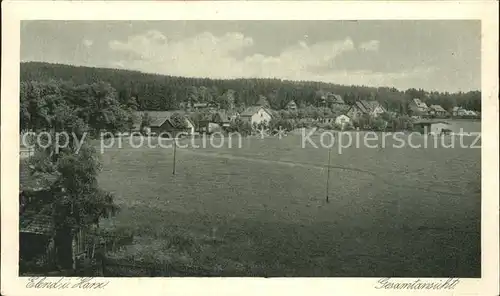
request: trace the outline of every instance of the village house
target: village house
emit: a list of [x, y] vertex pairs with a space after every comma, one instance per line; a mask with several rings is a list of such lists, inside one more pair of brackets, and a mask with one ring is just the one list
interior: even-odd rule
[[272, 118], [272, 116], [271, 112], [267, 109], [261, 106], [252, 106], [243, 111], [240, 115], [240, 118], [244, 121], [250, 123], [252, 126], [262, 124], [266, 124], [270, 122]]
[[345, 105], [345, 103], [341, 96], [337, 94], [331, 93], [332, 92], [319, 91], [318, 94], [318, 106], [316, 107], [333, 107], [337, 105]]
[[319, 123], [317, 122], [330, 124], [334, 123], [336, 118], [334, 114], [329, 114], [324, 117], [315, 119], [313, 118], [312, 117], [312, 122], [314, 122]]
[[343, 127], [351, 123], [351, 120], [347, 115], [343, 114], [338, 116], [337, 116], [335, 120], [335, 124], [336, 124]]
[[438, 105], [430, 105], [428, 109], [429, 116], [430, 115], [431, 115], [439, 117], [445, 117], [449, 114], [448, 113], [442, 106]]
[[206, 113], [200, 115], [195, 122], [195, 131], [199, 133], [210, 133], [220, 128], [220, 125], [214, 122], [214, 119], [215, 113]]
[[366, 109], [361, 103], [357, 102], [351, 106], [350, 107], [346, 113], [347, 116], [354, 119], [361, 117], [363, 114], [367, 114], [367, 110]]
[[197, 128], [197, 132], [202, 133], [210, 134], [221, 130], [222, 126], [223, 125], [213, 122], [211, 121], [213, 120], [204, 120], [200, 121]]
[[288, 104], [287, 104], [285, 109], [289, 111], [295, 111], [297, 110], [297, 106], [295, 102], [292, 99], [289, 103], [288, 101]]
[[179, 106], [180, 108], [181, 109], [189, 112], [206, 111], [214, 111], [217, 109], [215, 105], [211, 103], [205, 102], [199, 102], [195, 103], [189, 102], [181, 102]]
[[233, 122], [238, 118], [240, 114], [238, 112], [234, 111], [219, 110], [219, 111], [211, 113], [204, 114], [203, 118], [202, 118], [197, 122], [196, 131], [202, 133], [212, 133], [221, 129], [222, 128], [226, 128], [230, 126], [232, 122]]
[[211, 110], [217, 107], [209, 103], [204, 102], [206, 103], [195, 103], [191, 105], [191, 110], [194, 111]]
[[377, 101], [372, 101], [362, 100], [360, 101], [356, 101], [355, 104], [350, 107], [346, 113], [346, 115], [350, 118], [358, 118], [363, 115], [367, 115], [373, 117], [377, 117], [386, 112], [387, 112], [383, 106]]
[[480, 116], [480, 112], [477, 112], [472, 110], [468, 110], [464, 108], [457, 106], [452, 108], [452, 115], [455, 117], [465, 116], [472, 117], [478, 117]]
[[388, 111], [377, 101], [373, 101], [361, 100], [361, 104], [363, 104], [369, 115], [373, 117], [377, 117], [386, 112]]
[[445, 134], [449, 132], [450, 132], [450, 125], [448, 122], [442, 121], [417, 121], [413, 123], [414, 128], [418, 131], [423, 134], [429, 134], [436, 135]]
[[465, 112], [465, 110], [458, 106], [456, 106], [452, 108], [452, 116], [460, 116], [464, 115], [463, 112], [464, 110]]
[[327, 93], [326, 97], [326, 101], [329, 106], [330, 107], [334, 105], [344, 105], [345, 103], [341, 96], [340, 95], [331, 93]]
[[[140, 130], [141, 125], [143, 116], [147, 114], [151, 119], [150, 123], [148, 127], [150, 132], [158, 135], [163, 133], [165, 135], [169, 135], [172, 137], [176, 137], [181, 133], [185, 134], [190, 135], [194, 134], [195, 130], [195, 125], [188, 116], [187, 113], [180, 111], [135, 111], [135, 117], [136, 121], [134, 122], [135, 130]], [[180, 114], [184, 121], [183, 126], [179, 126], [172, 120], [172, 116], [176, 113]]]
[[414, 98], [414, 99], [410, 101], [409, 108], [413, 114], [418, 116], [427, 115], [429, 110], [429, 108], [426, 103], [417, 98]]
[[317, 96], [317, 103], [316, 107], [326, 107], [326, 96], [325, 94], [321, 94], [318, 98]]
[[212, 121], [214, 123], [216, 123], [223, 127], [229, 127], [231, 123], [232, 122], [236, 120], [239, 116], [239, 114], [240, 113], [231, 111], [219, 110], [218, 112], [214, 113]]
[[455, 116], [464, 116], [466, 114], [466, 110], [461, 107], [457, 106], [453, 107], [452, 111], [452, 115]]

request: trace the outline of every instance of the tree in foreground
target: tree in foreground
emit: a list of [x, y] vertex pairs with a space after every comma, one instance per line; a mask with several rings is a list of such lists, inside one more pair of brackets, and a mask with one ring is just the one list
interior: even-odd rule
[[[103, 93], [96, 93], [96, 98], [87, 97], [81, 98], [70, 97], [70, 94], [79, 93], [93, 94], [89, 91], [82, 92], [82, 86], [74, 86], [59, 82], [52, 81], [45, 83], [39, 82], [21, 85], [21, 101], [25, 107], [20, 128], [37, 133], [46, 132], [45, 137], [40, 137], [35, 149], [35, 155], [28, 160], [29, 167], [32, 173], [46, 179], [55, 178], [55, 182], [46, 182], [51, 184], [49, 190], [51, 198], [48, 202], [52, 210], [52, 216], [55, 227], [54, 243], [56, 252], [56, 264], [65, 270], [73, 267], [74, 261], [73, 241], [79, 232], [88, 230], [98, 225], [99, 220], [115, 213], [118, 209], [115, 205], [111, 194], [99, 188], [97, 178], [101, 168], [96, 150], [89, 142], [88, 130], [104, 127], [91, 114], [105, 114], [109, 111], [108, 106], [118, 114], [125, 111], [119, 109], [111, 103], [93, 105], [104, 109], [100, 111], [92, 110], [89, 105], [83, 111], [81, 104], [82, 100], [95, 102], [103, 99]], [[113, 124], [120, 124], [116, 120]], [[37, 106], [42, 108], [33, 108]]]

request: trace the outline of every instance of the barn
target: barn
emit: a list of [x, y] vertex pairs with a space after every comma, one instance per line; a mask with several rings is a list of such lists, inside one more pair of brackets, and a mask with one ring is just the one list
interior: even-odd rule
[[448, 122], [442, 121], [419, 121], [413, 123], [414, 128], [418, 131], [423, 134], [430, 134], [437, 135], [444, 134], [450, 131], [450, 125]]
[[[135, 114], [136, 121], [135, 126], [136, 126], [136, 130], [140, 130], [141, 123], [143, 116], [147, 115], [150, 119], [150, 122], [147, 127], [143, 127], [149, 129], [151, 133], [167, 135], [173, 137], [180, 134], [190, 135], [194, 134], [195, 130], [195, 125], [189, 118], [187, 114], [181, 111], [140, 111]], [[174, 121], [172, 116], [177, 113], [184, 122], [183, 122], [181, 127], [180, 125]]]

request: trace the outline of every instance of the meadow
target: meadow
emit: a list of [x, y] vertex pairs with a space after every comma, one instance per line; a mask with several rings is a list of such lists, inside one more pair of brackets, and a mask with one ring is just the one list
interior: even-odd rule
[[481, 132], [481, 122], [480, 120], [460, 119], [454, 119], [450, 120], [444, 120], [446, 121], [450, 124], [450, 128], [453, 132], [458, 133], [459, 133], [461, 128], [464, 132]]
[[[326, 202], [329, 148], [302, 147], [300, 132], [295, 132], [283, 138], [271, 137], [263, 139], [252, 137], [243, 139], [241, 148], [235, 147], [177, 148], [175, 176], [173, 172], [173, 149], [124, 147], [106, 149], [102, 155], [103, 169], [99, 180], [102, 187], [114, 193], [121, 210], [117, 216], [103, 223], [104, 227], [127, 230], [134, 234], [134, 241], [113, 256], [202, 267], [222, 276], [258, 276], [415, 277], [480, 277], [481, 149], [460, 147], [394, 148], [389, 138], [384, 148], [350, 147], [339, 153], [334, 146], [331, 151], [330, 179], [328, 189], [329, 203]], [[414, 143], [423, 143], [425, 136], [413, 138]], [[474, 137], [464, 137], [463, 142], [472, 143]], [[443, 141], [449, 144], [453, 137], [446, 137]], [[319, 143], [319, 134], [310, 137]], [[480, 130], [479, 121], [472, 127]]]

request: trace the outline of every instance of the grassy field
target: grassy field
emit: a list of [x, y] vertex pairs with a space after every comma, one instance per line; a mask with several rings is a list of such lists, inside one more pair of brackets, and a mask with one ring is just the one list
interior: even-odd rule
[[[242, 148], [177, 148], [176, 174], [172, 175], [173, 149], [130, 148], [127, 144], [121, 149], [108, 149], [102, 154], [103, 170], [100, 176], [100, 185], [114, 193], [122, 211], [104, 226], [127, 229], [135, 234], [135, 242], [116, 255], [205, 267], [226, 276], [322, 276], [377, 277], [390, 276], [413, 277], [480, 277], [480, 226], [481, 204], [480, 149], [431, 147], [427, 148], [392, 148], [389, 138], [385, 148], [352, 147], [344, 149], [340, 155], [334, 146], [332, 151], [329, 190], [330, 203], [325, 203], [328, 154], [327, 148], [301, 147], [301, 135], [291, 134], [284, 138], [244, 138]], [[423, 143], [425, 137], [414, 137], [413, 143]], [[464, 143], [471, 143], [474, 139], [466, 136]], [[452, 138], [447, 137], [443, 140], [449, 144]], [[319, 144], [319, 137], [314, 135], [314, 140]]]
[[480, 120], [457, 119], [456, 119], [451, 119], [453, 120], [444, 120], [450, 123], [450, 128], [453, 132], [458, 133], [459, 133], [461, 128], [464, 132], [481, 132], [481, 124]]

